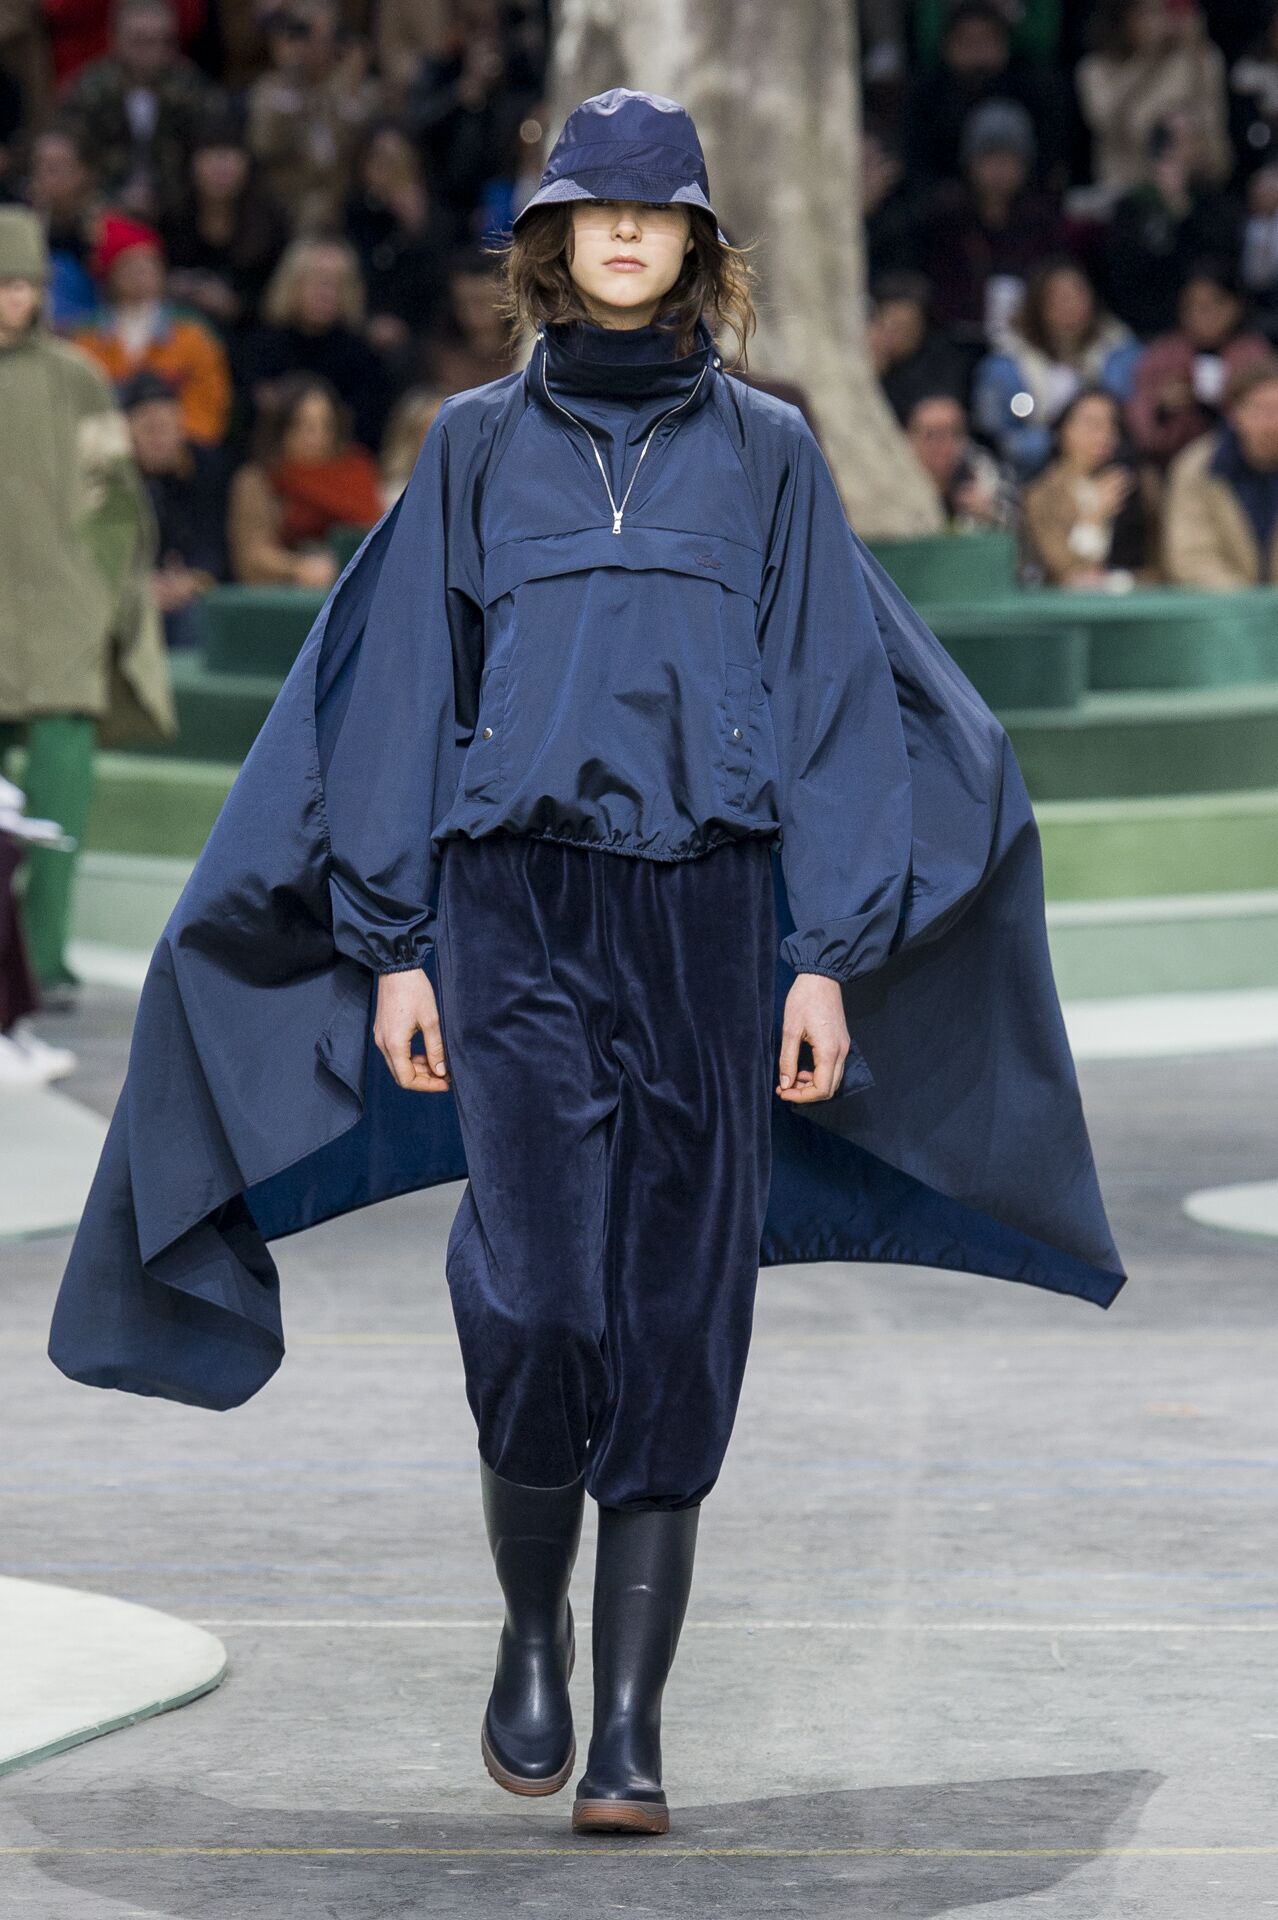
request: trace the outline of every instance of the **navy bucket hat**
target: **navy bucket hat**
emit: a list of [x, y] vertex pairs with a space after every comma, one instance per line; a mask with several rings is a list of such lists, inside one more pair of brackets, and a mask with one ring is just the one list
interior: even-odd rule
[[616, 87], [586, 99], [571, 111], [549, 156], [538, 187], [513, 220], [512, 232], [532, 208], [549, 203], [604, 199], [684, 203], [699, 206], [716, 218], [717, 237], [722, 244], [730, 244], [720, 228], [708, 197], [708, 172], [693, 118], [675, 101], [655, 94]]

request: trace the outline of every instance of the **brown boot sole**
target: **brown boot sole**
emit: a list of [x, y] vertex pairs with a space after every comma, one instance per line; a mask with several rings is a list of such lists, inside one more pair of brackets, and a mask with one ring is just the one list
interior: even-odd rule
[[499, 1786], [512, 1793], [529, 1797], [546, 1796], [560, 1791], [567, 1783], [573, 1771], [576, 1755], [575, 1739], [565, 1763], [558, 1773], [543, 1780], [532, 1780], [512, 1773], [503, 1766], [491, 1749], [485, 1727], [481, 1726], [481, 1751], [488, 1774]]
[[670, 1824], [668, 1807], [656, 1802], [601, 1799], [577, 1801], [574, 1805], [572, 1815], [572, 1831], [597, 1833], [612, 1832], [632, 1832], [658, 1835], [668, 1833]]
[[[490, 1777], [505, 1790], [526, 1797], [542, 1797], [560, 1791], [570, 1778], [575, 1765], [576, 1745], [574, 1736], [566, 1762], [557, 1774], [544, 1780], [531, 1780], [510, 1772], [501, 1762], [492, 1750], [487, 1735], [486, 1723], [481, 1723], [481, 1754]], [[575, 1668], [576, 1638], [574, 1627], [567, 1668], [567, 1678], [570, 1682]]]

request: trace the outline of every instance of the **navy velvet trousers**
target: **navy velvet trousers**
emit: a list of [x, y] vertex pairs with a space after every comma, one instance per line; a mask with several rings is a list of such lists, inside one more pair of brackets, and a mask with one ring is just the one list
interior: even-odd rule
[[716, 1481], [733, 1426], [749, 1345], [770, 1176], [776, 914], [769, 845], [762, 837], [735, 839], [692, 861], [660, 862], [504, 833], [443, 842], [436, 933], [437, 994], [442, 1032], [470, 1175], [447, 1242], [446, 1271], [481, 1457], [496, 1474], [527, 1485], [561, 1486], [584, 1472], [587, 1491], [604, 1506], [670, 1509], [698, 1504]]

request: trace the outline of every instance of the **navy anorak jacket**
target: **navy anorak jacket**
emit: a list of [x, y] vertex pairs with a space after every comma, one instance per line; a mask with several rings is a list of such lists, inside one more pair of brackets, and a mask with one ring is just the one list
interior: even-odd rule
[[1047, 947], [1039, 836], [1007, 733], [850, 527], [820, 448], [798, 409], [730, 376], [703, 321], [692, 353], [674, 359], [661, 328], [544, 327], [521, 371], [448, 398], [433, 422], [407, 491], [367, 538], [330, 595], [237, 779], [153, 956], [140, 1001], [127, 1074], [55, 1307], [50, 1356], [74, 1379], [223, 1408], [245, 1400], [283, 1357], [278, 1274], [266, 1243], [371, 1201], [466, 1175], [452, 1094], [424, 1096], [397, 1088], [370, 1039], [376, 974], [433, 963], [439, 850], [448, 838], [514, 831], [630, 858], [694, 859], [733, 836], [763, 836], [772, 844], [778, 908], [777, 1021], [795, 971], [839, 979], [853, 1043], [836, 1097], [801, 1107], [774, 1100], [772, 1188], [759, 1262], [885, 1261], [990, 1273], [1109, 1304], [1125, 1280], [1101, 1199]]

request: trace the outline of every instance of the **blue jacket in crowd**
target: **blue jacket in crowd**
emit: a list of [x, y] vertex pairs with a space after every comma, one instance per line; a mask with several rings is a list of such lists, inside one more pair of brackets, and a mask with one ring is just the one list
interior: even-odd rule
[[374, 1200], [466, 1175], [452, 1093], [424, 1097], [396, 1086], [370, 1039], [375, 974], [420, 964], [433, 973], [434, 884], [443, 839], [507, 829], [639, 858], [684, 859], [745, 833], [771, 840], [781, 928], [776, 1013], [798, 968], [839, 978], [853, 1044], [837, 1096], [802, 1108], [774, 1099], [772, 1188], [759, 1262], [886, 1261], [994, 1274], [1109, 1304], [1125, 1280], [1102, 1204], [1048, 951], [1038, 828], [1005, 730], [848, 525], [830, 471], [798, 409], [730, 376], [703, 324], [693, 354], [673, 360], [656, 330], [542, 329], [528, 367], [444, 402], [408, 486], [335, 585], [237, 779], [149, 964], [125, 1080], [59, 1293], [49, 1352], [73, 1379], [217, 1407], [237, 1405], [269, 1379], [283, 1353], [277, 1271], [266, 1243]]

